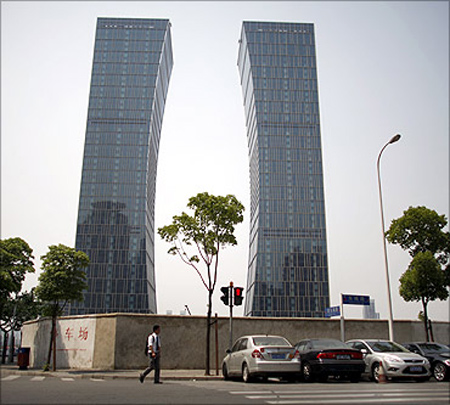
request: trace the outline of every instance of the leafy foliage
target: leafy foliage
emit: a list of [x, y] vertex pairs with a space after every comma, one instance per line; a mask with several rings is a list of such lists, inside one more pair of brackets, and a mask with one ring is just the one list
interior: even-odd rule
[[392, 221], [390, 228], [386, 233], [387, 240], [391, 243], [398, 244], [413, 257], [420, 252], [430, 251], [434, 254], [442, 255], [443, 254], [448, 256], [450, 252], [450, 233], [442, 230], [448, 224], [445, 215], [440, 215], [435, 211], [422, 206], [418, 207], [411, 207], [403, 213], [402, 217]]
[[50, 246], [47, 254], [41, 257], [43, 271], [39, 277], [39, 284], [36, 288], [35, 292], [40, 301], [44, 303], [44, 314], [51, 316], [59, 316], [62, 312], [67, 302], [79, 301], [83, 299], [83, 292], [87, 287], [85, 269], [89, 263], [89, 258], [85, 253], [60, 244], [57, 246]]
[[[214, 289], [217, 276], [218, 257], [221, 249], [228, 245], [234, 246], [238, 243], [234, 235], [235, 226], [243, 221], [244, 206], [233, 195], [221, 196], [214, 196], [205, 192], [189, 199], [188, 207], [194, 211], [192, 216], [184, 212], [178, 216], [174, 216], [172, 224], [158, 229], [158, 233], [162, 239], [173, 245], [167, 252], [179, 256], [184, 262], [196, 270], [203, 284], [207, 290]], [[206, 264], [208, 272], [208, 278], [203, 276], [197, 265], [202, 261]], [[188, 245], [195, 247], [195, 254], [188, 254], [187, 249]], [[215, 266], [214, 274], [211, 279], [211, 265]]]
[[3, 240], [0, 240], [0, 317], [2, 317], [4, 308], [8, 301], [13, 298], [13, 294], [18, 294], [22, 288], [22, 284], [25, 278], [26, 274], [34, 272], [32, 250], [28, 244], [22, 239], [17, 237]]
[[400, 287], [399, 291], [401, 296], [407, 301], [422, 301], [426, 303], [437, 299], [444, 300], [448, 298], [449, 294], [445, 285], [445, 276], [438, 262], [431, 252], [418, 252], [413, 259], [405, 272], [400, 279]]

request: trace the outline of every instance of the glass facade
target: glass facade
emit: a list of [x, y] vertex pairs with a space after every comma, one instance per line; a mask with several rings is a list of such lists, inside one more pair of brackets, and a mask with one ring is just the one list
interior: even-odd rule
[[244, 314], [251, 316], [297, 317], [323, 317], [325, 310], [329, 305], [329, 292], [321, 140], [314, 32], [314, 24], [293, 23], [251, 22], [243, 22], [238, 59], [238, 64], [243, 94], [248, 139], [251, 195], [251, 210], [247, 293]]
[[76, 249], [84, 251], [90, 258], [90, 264], [87, 270], [88, 289], [84, 294], [84, 301], [68, 306], [68, 314], [79, 314], [117, 312], [156, 313], [156, 296], [154, 258], [154, 211], [158, 150], [164, 109], [173, 62], [170, 26], [169, 19], [142, 19], [98, 18], [97, 23], [90, 91], [76, 238]]

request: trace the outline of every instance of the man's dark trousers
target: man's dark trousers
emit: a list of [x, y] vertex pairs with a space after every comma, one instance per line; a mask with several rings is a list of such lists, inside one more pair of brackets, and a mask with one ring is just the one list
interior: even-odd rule
[[150, 356], [150, 360], [149, 367], [144, 370], [143, 374], [142, 374], [144, 378], [153, 370], [155, 371], [154, 376], [154, 382], [159, 384], [160, 380], [160, 355], [158, 352], [154, 357]]

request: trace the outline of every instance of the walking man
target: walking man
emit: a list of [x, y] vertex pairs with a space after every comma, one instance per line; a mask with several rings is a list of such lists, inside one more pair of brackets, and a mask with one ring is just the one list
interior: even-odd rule
[[154, 369], [154, 384], [161, 384], [160, 377], [160, 362], [161, 344], [159, 335], [160, 333], [160, 325], [154, 325], [153, 329], [153, 333], [148, 336], [148, 340], [147, 347], [148, 345], [149, 366], [140, 374], [139, 379], [142, 384], [146, 376]]

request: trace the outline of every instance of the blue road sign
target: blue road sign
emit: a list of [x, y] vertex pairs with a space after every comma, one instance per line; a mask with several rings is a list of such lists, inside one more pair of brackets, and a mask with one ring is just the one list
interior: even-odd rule
[[325, 317], [328, 318], [335, 316], [340, 316], [340, 308], [339, 306], [335, 306], [333, 307], [329, 307], [325, 309]]
[[370, 296], [349, 295], [348, 295], [342, 295], [342, 304], [359, 305], [370, 305]]

